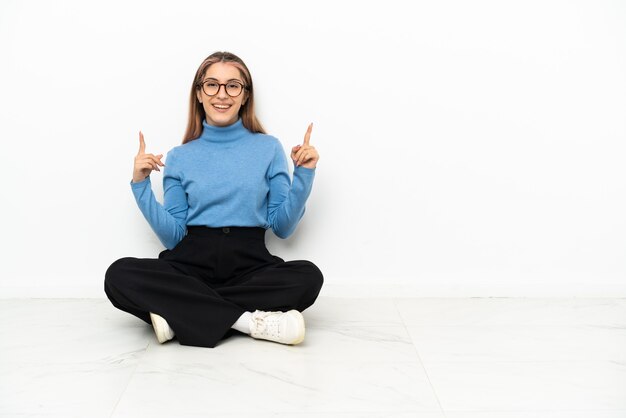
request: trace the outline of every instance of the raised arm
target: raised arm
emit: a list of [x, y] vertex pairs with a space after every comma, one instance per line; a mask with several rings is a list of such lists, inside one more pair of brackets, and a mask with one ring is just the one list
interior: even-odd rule
[[304, 143], [292, 148], [291, 157], [294, 163], [293, 183], [291, 182], [288, 171], [287, 160], [282, 146], [278, 141], [276, 152], [269, 173], [269, 182], [270, 186], [268, 210], [268, 220], [275, 234], [281, 238], [286, 238], [292, 234], [305, 212], [305, 204], [311, 191], [315, 174], [315, 169], [319, 156], [315, 148], [310, 145], [310, 137], [312, 129], [312, 124], [310, 124], [305, 135]]
[[[139, 208], [158, 238], [166, 248], [173, 249], [182, 239], [186, 232], [186, 220], [188, 205], [185, 192], [182, 186], [180, 174], [175, 161], [174, 150], [170, 150], [167, 157], [167, 165], [159, 162], [164, 168], [163, 184], [164, 196], [163, 206], [157, 201], [152, 190], [149, 174], [141, 180], [136, 182], [135, 173], [131, 182], [132, 191]], [[145, 145], [142, 134], [140, 132], [140, 156], [143, 151], [145, 156]], [[158, 170], [155, 159], [149, 162], [153, 168]], [[141, 165], [136, 157], [136, 168]]]

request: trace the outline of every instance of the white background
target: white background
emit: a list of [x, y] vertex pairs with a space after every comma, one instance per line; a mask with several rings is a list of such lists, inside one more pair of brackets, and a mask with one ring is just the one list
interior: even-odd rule
[[[315, 1], [163, 2], [1, 1], [0, 6], [0, 120], [2, 192], [0, 287], [1, 296], [103, 296], [104, 272], [115, 259], [128, 256], [155, 258], [164, 249], [137, 208], [129, 185], [140, 129], [145, 133], [147, 152], [164, 153], [181, 142], [187, 119], [189, 90], [197, 67], [208, 54], [221, 49], [239, 54], [251, 70], [256, 89], [258, 114], [267, 131], [280, 139], [286, 149], [301, 142], [309, 121], [315, 123], [311, 142], [321, 155], [305, 216], [293, 236], [284, 241], [267, 232], [269, 251], [286, 259], [310, 259], [323, 270], [326, 282], [321, 295], [478, 296], [626, 296], [626, 164], [626, 3], [618, 1], [450, 1], [415, 2]], [[162, 173], [152, 173], [152, 184], [158, 199], [162, 199]]]

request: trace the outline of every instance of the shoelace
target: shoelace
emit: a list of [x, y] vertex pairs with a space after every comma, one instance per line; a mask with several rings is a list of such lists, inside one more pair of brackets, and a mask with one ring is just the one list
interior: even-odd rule
[[278, 311], [257, 311], [252, 314], [252, 319], [254, 322], [254, 333], [262, 335], [280, 336], [280, 320], [282, 312]]

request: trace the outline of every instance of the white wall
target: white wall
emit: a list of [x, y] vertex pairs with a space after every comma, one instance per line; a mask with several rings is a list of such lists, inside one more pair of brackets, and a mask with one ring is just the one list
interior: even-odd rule
[[[102, 288], [105, 269], [118, 257], [156, 257], [163, 248], [136, 206], [129, 184], [140, 129], [144, 132], [148, 152], [165, 153], [181, 141], [186, 122], [188, 93], [195, 71], [204, 58], [216, 50], [232, 51], [244, 59], [253, 73], [261, 122], [288, 147], [301, 142], [308, 123], [314, 122], [312, 141], [321, 155], [305, 217], [292, 237], [283, 241], [268, 233], [269, 250], [286, 259], [306, 258], [316, 262], [325, 274], [324, 296], [626, 296], [626, 163], [626, 3], [618, 1], [436, 1], [210, 2], [159, 2], [9, 1], [0, 2], [0, 119], [2, 194], [0, 296], [105, 296]], [[151, 174], [156, 195], [162, 199], [162, 173]]]

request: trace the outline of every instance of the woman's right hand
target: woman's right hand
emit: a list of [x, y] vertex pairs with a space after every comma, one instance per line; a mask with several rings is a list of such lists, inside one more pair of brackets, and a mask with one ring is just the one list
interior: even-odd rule
[[143, 181], [148, 176], [149, 176], [152, 170], [160, 171], [158, 165], [165, 166], [160, 160], [163, 154], [155, 155], [145, 153], [145, 144], [142, 132], [140, 130], [139, 135], [139, 140], [140, 144], [139, 151], [134, 160], [133, 182], [135, 183]]

